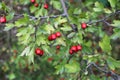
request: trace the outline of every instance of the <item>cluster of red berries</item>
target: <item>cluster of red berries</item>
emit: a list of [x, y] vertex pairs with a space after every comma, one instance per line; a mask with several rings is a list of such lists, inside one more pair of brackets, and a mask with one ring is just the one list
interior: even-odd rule
[[69, 55], [70, 53], [71, 55], [77, 52], [82, 50], [82, 46], [80, 45], [74, 45], [76, 46], [72, 46], [69, 51]]
[[83, 22], [82, 24], [81, 22], [81, 27], [82, 29], [86, 29], [87, 28], [87, 24]]
[[0, 17], [0, 23], [6, 23], [6, 17], [4, 16], [2, 17]]
[[38, 48], [35, 49], [35, 54], [41, 56], [45, 53], [44, 52], [42, 49]]
[[[37, 0], [30, 0], [31, 2], [32, 3], [33, 3], [35, 7], [38, 7], [40, 5], [35, 1]], [[44, 9], [48, 9], [49, 7], [49, 6], [46, 2], [44, 5]]]
[[54, 33], [48, 36], [48, 40], [51, 41], [56, 39], [57, 38], [61, 37], [61, 33], [59, 32], [55, 32], [57, 33]]

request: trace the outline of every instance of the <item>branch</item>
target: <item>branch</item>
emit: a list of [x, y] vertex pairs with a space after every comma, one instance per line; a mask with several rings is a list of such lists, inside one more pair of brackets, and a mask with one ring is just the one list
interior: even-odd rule
[[[41, 19], [52, 18], [56, 18], [60, 16], [64, 17], [65, 15], [66, 14], [62, 14], [58, 15], [49, 16], [45, 16], [37, 17], [39, 18], [29, 15], [28, 16], [29, 18], [33, 20]], [[23, 14], [15, 14], [15, 16], [22, 17], [23, 17]]]
[[120, 12], [120, 11], [116, 11], [116, 12], [109, 14], [111, 15], [106, 16], [102, 19], [93, 21], [88, 22], [87, 24], [89, 24], [89, 25], [94, 23], [103, 22], [101, 21], [105, 22], [107, 25], [111, 25], [107, 22], [106, 22], [106, 18], [107, 19], [112, 16], [116, 14], [119, 14]]
[[68, 22], [71, 26], [71, 29], [72, 27], [73, 31], [78, 32], [78, 31], [77, 27], [73, 24], [71, 24], [71, 22], [69, 18], [68, 11], [67, 13], [67, 8], [66, 8], [64, 0], [60, 0], [61, 3], [64, 11], [64, 13], [66, 17]]
[[101, 68], [97, 65], [95, 63], [91, 62], [91, 64], [90, 62], [86, 68], [87, 69], [93, 67], [93, 66], [100, 71], [106, 74], [110, 73], [112, 78], [115, 80], [120, 80], [120, 76], [111, 71], [107, 71]]

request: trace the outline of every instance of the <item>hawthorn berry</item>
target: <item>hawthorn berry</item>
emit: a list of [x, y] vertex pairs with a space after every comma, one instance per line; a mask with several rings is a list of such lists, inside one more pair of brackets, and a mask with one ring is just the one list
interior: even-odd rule
[[13, 50], [14, 53], [17, 53], [17, 50]]
[[49, 42], [50, 41], [52, 41], [52, 36], [50, 34], [48, 37]]
[[44, 51], [39, 48], [36, 48], [35, 50], [35, 54], [38, 55], [42, 56], [44, 53]]
[[84, 29], [88, 26], [87, 25], [86, 23], [81, 23], [81, 28]]
[[51, 57], [52, 58], [48, 58], [47, 61], [50, 62], [54, 59]]
[[34, 6], [37, 7], [40, 5], [37, 3], [35, 3]]
[[110, 77], [112, 75], [111, 72], [109, 72], [105, 75], [108, 77]]
[[59, 32], [57, 32], [55, 33], [57, 37], [60, 37], [61, 35], [61, 33]]
[[6, 17], [4, 16], [5, 17], [0, 17], [0, 22], [2, 23], [6, 23]]
[[69, 53], [70, 54], [71, 54], [72, 56], [73, 52], [70, 48]]
[[44, 5], [44, 9], [48, 9], [49, 6], [46, 2]]
[[57, 38], [56, 35], [57, 34], [52, 34], [51, 37], [52, 40], [55, 40]]
[[75, 46], [77, 47], [77, 51], [82, 50], [82, 46], [80, 45]]
[[29, 0], [32, 2], [30, 3], [35, 3], [37, 1], [35, 0]]
[[60, 45], [57, 45], [56, 48], [57, 49], [59, 50], [60, 49]]
[[76, 46], [72, 46], [71, 49], [73, 52], [77, 52], [77, 47]]

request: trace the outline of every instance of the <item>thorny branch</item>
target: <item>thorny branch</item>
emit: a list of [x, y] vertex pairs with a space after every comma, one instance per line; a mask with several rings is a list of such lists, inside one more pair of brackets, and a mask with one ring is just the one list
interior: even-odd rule
[[92, 25], [91, 24], [100, 22], [104, 22], [108, 25], [111, 25], [107, 22], [105, 21], [112, 16], [113, 16], [120, 13], [120, 11], [116, 11], [116, 12], [109, 14], [111, 15], [106, 16], [103, 18], [99, 20], [91, 21], [86, 24]]
[[106, 74], [110, 73], [112, 78], [112, 80], [120, 80], [120, 76], [111, 71], [108, 71], [103, 69], [94, 63], [92, 62], [88, 64], [86, 68], [87, 69], [94, 67], [98, 70]]

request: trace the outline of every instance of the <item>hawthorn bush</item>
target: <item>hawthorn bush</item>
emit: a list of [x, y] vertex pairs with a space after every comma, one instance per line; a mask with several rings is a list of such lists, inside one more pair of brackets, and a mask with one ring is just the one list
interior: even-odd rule
[[2, 0], [0, 3], [0, 61], [0, 80], [58, 80], [120, 80], [120, 75], [119, 77], [120, 71], [120, 31], [120, 0]]

